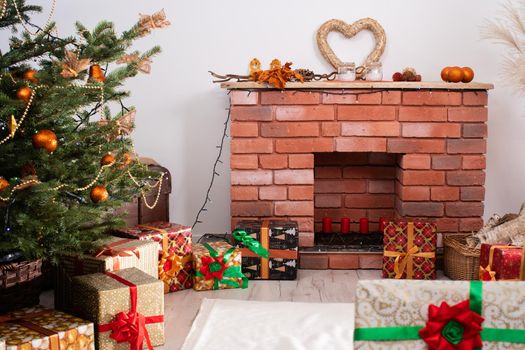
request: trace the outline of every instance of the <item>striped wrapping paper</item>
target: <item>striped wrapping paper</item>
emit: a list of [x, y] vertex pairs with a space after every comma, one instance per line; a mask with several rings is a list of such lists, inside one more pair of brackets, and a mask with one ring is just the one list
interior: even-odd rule
[[101, 247], [97, 253], [93, 254], [74, 255], [66, 254], [61, 256], [58, 268], [55, 289], [55, 308], [68, 312], [73, 311], [73, 300], [71, 279], [76, 276], [108, 271], [117, 271], [128, 268], [135, 267], [153, 277], [158, 279], [158, 245], [156, 242], [114, 237], [110, 237], [101, 242]]

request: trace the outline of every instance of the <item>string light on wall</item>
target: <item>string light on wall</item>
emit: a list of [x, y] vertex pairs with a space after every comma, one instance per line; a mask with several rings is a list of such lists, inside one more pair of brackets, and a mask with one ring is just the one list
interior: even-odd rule
[[200, 217], [202, 213], [208, 210], [206, 206], [211, 202], [210, 194], [216, 177], [221, 175], [218, 172], [218, 168], [219, 164], [224, 164], [221, 160], [221, 156], [222, 156], [225, 139], [228, 137], [227, 132], [228, 125], [230, 118], [231, 112], [230, 108], [226, 108], [227, 112], [228, 111], [226, 119], [223, 125], [224, 125], [223, 132], [220, 144], [216, 147], [219, 151], [216, 159], [213, 166], [213, 169], [210, 183], [207, 189], [204, 201], [196, 216], [195, 220], [192, 226], [193, 229], [197, 224], [202, 223]]

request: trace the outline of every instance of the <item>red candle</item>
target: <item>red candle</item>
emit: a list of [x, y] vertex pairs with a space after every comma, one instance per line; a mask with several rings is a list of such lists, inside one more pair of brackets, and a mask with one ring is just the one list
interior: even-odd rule
[[322, 232], [325, 233], [331, 233], [333, 232], [332, 225], [332, 218], [328, 217], [324, 217], [322, 220]]
[[340, 230], [342, 234], [346, 234], [350, 232], [350, 219], [346, 217], [342, 217], [344, 218], [341, 218], [341, 230]]
[[361, 218], [360, 221], [360, 233], [363, 234], [368, 234], [369, 232], [369, 220], [366, 218]]
[[387, 222], [386, 218], [382, 217], [380, 217], [379, 220], [379, 230], [382, 234], [383, 233], [385, 228], [387, 224]]

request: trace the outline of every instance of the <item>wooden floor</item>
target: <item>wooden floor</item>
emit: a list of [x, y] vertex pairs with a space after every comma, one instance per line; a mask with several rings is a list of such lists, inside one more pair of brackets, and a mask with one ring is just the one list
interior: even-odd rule
[[[297, 281], [250, 281], [248, 289], [237, 289], [199, 292], [188, 290], [165, 295], [165, 320], [166, 344], [156, 350], [173, 350], [180, 349], [204, 298], [215, 299], [229, 299], [267, 301], [326, 302], [336, 302], [349, 303], [354, 302], [357, 280], [381, 278], [381, 270], [299, 270]], [[52, 307], [52, 292], [45, 292], [41, 299], [42, 304]]]

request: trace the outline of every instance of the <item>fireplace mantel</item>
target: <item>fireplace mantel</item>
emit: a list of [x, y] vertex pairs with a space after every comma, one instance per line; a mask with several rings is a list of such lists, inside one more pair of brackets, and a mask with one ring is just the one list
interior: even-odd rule
[[[318, 81], [314, 82], [307, 82], [303, 83], [297, 82], [287, 83], [285, 90], [296, 89], [405, 89], [411, 89], [415, 90], [420, 89], [449, 90], [489, 90], [494, 88], [494, 84], [473, 82], [467, 83], [428, 82], [427, 81], [417, 82], [404, 82], [382, 81], [378, 82], [362, 81]], [[269, 85], [252, 82], [225, 82], [221, 84], [222, 88], [234, 90], [237, 89], [275, 89]]]
[[351, 217], [354, 232], [360, 217], [368, 217], [372, 226], [376, 231], [379, 217], [429, 220], [436, 223], [441, 234], [464, 233], [479, 230], [483, 224], [488, 110], [488, 90], [493, 89], [494, 85], [482, 83], [408, 82], [353, 82], [323, 81], [302, 83], [288, 83], [284, 91], [253, 82], [224, 82], [220, 87], [230, 90], [231, 134], [231, 209], [232, 229], [240, 219], [291, 219], [299, 223], [302, 268], [336, 268], [371, 267], [381, 263], [381, 254], [356, 256], [310, 252], [323, 217], [332, 217], [336, 223], [343, 216]]

